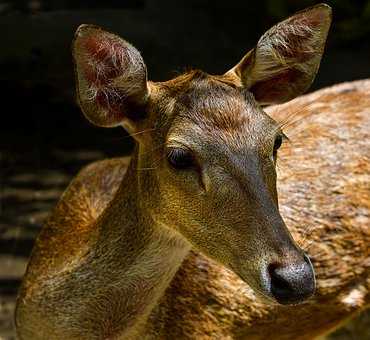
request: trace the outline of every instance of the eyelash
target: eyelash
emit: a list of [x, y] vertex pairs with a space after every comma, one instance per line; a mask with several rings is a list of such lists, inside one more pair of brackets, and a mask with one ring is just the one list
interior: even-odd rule
[[167, 159], [171, 167], [177, 170], [184, 170], [195, 167], [195, 160], [193, 154], [188, 150], [181, 148], [168, 148], [167, 153]]

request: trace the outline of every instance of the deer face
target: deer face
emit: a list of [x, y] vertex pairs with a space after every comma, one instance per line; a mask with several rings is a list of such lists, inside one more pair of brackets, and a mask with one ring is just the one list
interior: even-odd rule
[[78, 30], [74, 45], [79, 99], [82, 110], [88, 119], [97, 125], [106, 126], [123, 125], [138, 140], [139, 150], [137, 162], [142, 204], [156, 223], [179, 233], [200, 251], [230, 268], [262, 295], [283, 304], [298, 303], [312, 295], [315, 287], [314, 272], [309, 260], [293, 241], [279, 213], [276, 186], [276, 157], [284, 136], [277, 123], [264, 112], [261, 105], [284, 102], [307, 90], [317, 72], [330, 23], [330, 9], [324, 5], [319, 5], [290, 17], [264, 34], [255, 48], [244, 57], [239, 64], [222, 76], [212, 76], [199, 71], [191, 72], [164, 83], [147, 82], [145, 65], [138, 51], [121, 38], [92, 26], [83, 26]]

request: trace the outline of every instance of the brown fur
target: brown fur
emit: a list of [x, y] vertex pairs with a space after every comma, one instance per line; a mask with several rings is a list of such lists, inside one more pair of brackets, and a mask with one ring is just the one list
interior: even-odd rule
[[[307, 248], [316, 269], [318, 290], [314, 299], [300, 306], [286, 307], [267, 305], [258, 300], [249, 287], [230, 271], [194, 251], [185, 260], [159, 305], [152, 314], [144, 332], [148, 338], [226, 339], [231, 338], [262, 339], [310, 339], [328, 332], [370, 304], [370, 256], [368, 247], [370, 236], [368, 228], [370, 204], [369, 195], [369, 128], [370, 80], [343, 84], [302, 97], [281, 107], [270, 108], [271, 114], [281, 120], [293, 113], [297, 123], [286, 130], [293, 143], [282, 148], [280, 159], [281, 167], [279, 182], [281, 206], [284, 216], [297, 241]], [[69, 219], [73, 211], [74, 202], [86, 202], [86, 213], [94, 219], [102, 212], [116, 191], [127, 167], [128, 159], [122, 158], [94, 163], [85, 168], [66, 191], [71, 204], [62, 215]], [[66, 230], [65, 243], [48, 243], [47, 256], [58, 250], [64, 255], [80, 249], [78, 229]], [[84, 228], [91, 224], [79, 213], [75, 221], [81, 221], [80, 227]], [[20, 301], [31, 293], [26, 281], [23, 288], [28, 294], [21, 293]], [[44, 261], [45, 257], [40, 255], [39, 260]], [[56, 209], [65, 209], [62, 204]], [[102, 201], [101, 195], [107, 196]]]
[[282, 214], [295, 238], [308, 252], [313, 262], [317, 276], [317, 293], [313, 299], [299, 306], [289, 307], [264, 305], [255, 295], [234, 273], [194, 252], [185, 260], [148, 326], [154, 338], [171, 339], [175, 338], [186, 339], [310, 339], [327, 333], [340, 325], [344, 321], [370, 305], [370, 229], [370, 149], [369, 145], [370, 131], [370, 80], [342, 84], [304, 96], [280, 107], [273, 107], [268, 110], [275, 118], [282, 120], [294, 112], [295, 124], [285, 129], [292, 142], [281, 150], [279, 164], [279, 193]]
[[244, 86], [250, 89], [261, 104], [270, 104], [287, 101], [295, 97], [297, 92], [303, 92], [309, 88], [318, 70], [331, 20], [331, 14], [328, 7], [322, 4], [302, 11], [274, 26], [261, 37], [256, 47], [245, 56], [237, 66], [229, 72], [239, 76]]
[[[196, 70], [164, 83], [146, 82], [146, 68], [139, 52], [123, 39], [93, 26], [81, 26], [77, 32], [74, 47], [79, 102], [86, 117], [93, 123], [103, 126], [123, 125], [138, 142], [129, 165], [121, 159], [109, 160], [90, 165], [73, 180], [44, 226], [36, 242], [20, 292], [16, 313], [17, 335], [22, 339], [96, 339], [158, 337], [246, 337], [250, 332], [248, 326], [253, 321], [252, 334], [258, 334], [260, 321], [246, 305], [251, 302], [246, 283], [258, 294], [271, 301], [280, 301], [273, 289], [270, 267], [307, 268], [296, 273], [299, 294], [294, 301], [301, 302], [314, 292], [313, 274], [301, 250], [293, 240], [279, 212], [276, 184], [276, 152], [274, 145], [283, 128], [294, 127], [299, 116], [311, 114], [312, 120], [299, 135], [298, 141], [309, 141], [308, 146], [288, 155], [280, 189], [286, 219], [303, 247], [311, 251], [324, 236], [315, 232], [325, 230], [325, 247], [319, 249], [324, 255], [347, 254], [355, 261], [366, 252], [367, 230], [362, 230], [361, 239], [357, 239], [353, 226], [357, 221], [361, 226], [368, 216], [366, 203], [367, 163], [364, 158], [352, 163], [354, 153], [366, 151], [367, 144], [358, 147], [367, 136], [365, 112], [360, 105], [351, 103], [361, 127], [357, 129], [356, 121], [348, 112], [341, 114], [340, 101], [324, 92], [324, 103], [335, 103], [336, 120], [323, 117], [313, 111], [322, 101], [317, 97], [311, 106], [289, 104], [276, 109], [281, 115], [279, 123], [264, 112], [258, 102], [279, 102], [302, 92], [313, 79], [320, 61], [330, 19], [328, 6], [320, 5], [299, 13], [270, 30], [259, 42], [253, 64], [245, 65], [246, 58], [224, 76], [212, 76]], [[335, 325], [337, 321], [365, 304], [367, 289], [359, 278], [367, 275], [365, 262], [350, 277], [350, 284], [343, 278], [342, 299], [333, 304], [343, 303], [349, 310], [313, 329], [319, 333]], [[194, 165], [188, 170], [175, 170], [167, 158], [169, 149], [190, 150]], [[358, 187], [352, 205], [366, 204], [344, 216], [340, 209], [348, 209], [349, 185], [335, 176], [355, 169], [360, 172], [352, 179]], [[337, 289], [324, 279], [309, 312], [326, 302], [318, 314], [325, 311]], [[267, 62], [274, 69], [272, 81], [289, 87], [282, 93], [257, 91], [253, 85], [270, 82], [261, 68]], [[332, 259], [321, 266], [321, 254], [313, 253], [319, 273], [322, 267], [332, 277], [350, 269]], [[293, 33], [312, 43], [312, 57], [303, 58]], [[261, 308], [257, 314], [278, 318], [285, 314], [256, 302]], [[305, 75], [295, 79], [285, 76], [286, 67], [299, 68]], [[301, 237], [297, 221], [315, 230]], [[291, 327], [290, 337], [306, 336]], [[308, 328], [312, 319], [307, 318], [299, 323]], [[288, 118], [289, 107], [298, 109], [297, 113]], [[336, 198], [335, 205], [328, 204], [328, 194]], [[174, 314], [186, 316], [185, 320], [177, 320]], [[298, 309], [287, 309], [292, 317]], [[352, 124], [355, 135], [347, 127]], [[231, 269], [242, 281], [224, 267]], [[317, 138], [309, 139], [311, 132]], [[189, 256], [191, 247], [195, 253]]]

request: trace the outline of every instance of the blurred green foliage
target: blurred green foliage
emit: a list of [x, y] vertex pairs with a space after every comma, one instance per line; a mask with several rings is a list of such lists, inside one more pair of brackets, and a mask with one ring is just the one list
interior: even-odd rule
[[266, 0], [265, 5], [268, 13], [272, 20], [276, 21], [280, 20], [301, 9], [307, 7], [323, 2], [325, 2], [333, 8], [333, 28], [331, 34], [330, 43], [337, 45], [352, 45], [354, 46], [359, 43], [370, 44], [370, 0], [331, 0], [324, 1], [302, 0]]

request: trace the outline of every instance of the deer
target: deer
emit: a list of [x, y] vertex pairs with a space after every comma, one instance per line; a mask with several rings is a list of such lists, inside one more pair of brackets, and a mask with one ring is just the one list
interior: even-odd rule
[[[268, 30], [238, 64], [222, 75], [211, 75], [199, 70], [192, 70], [165, 82], [148, 82], [146, 66], [138, 50], [122, 38], [95, 25], [82, 25], [77, 29], [72, 49], [75, 65], [77, 96], [82, 112], [91, 123], [103, 127], [124, 127], [136, 142], [132, 157], [105, 159], [88, 165], [80, 171], [67, 188], [44, 224], [36, 241], [18, 294], [15, 317], [18, 339], [232, 339], [236, 338], [261, 339], [273, 335], [280, 339], [304, 339], [326, 333], [369, 304], [368, 253], [368, 165], [365, 161], [369, 98], [362, 103], [359, 99], [370, 93], [370, 82], [363, 86], [347, 85], [339, 95], [327, 90], [322, 97], [315, 94], [289, 101], [307, 90], [318, 71], [331, 21], [331, 8], [324, 4], [320, 4], [295, 14]], [[295, 121], [302, 113], [315, 118], [311, 125], [297, 134], [303, 143], [297, 150], [291, 145], [284, 130], [302, 124]], [[289, 170], [279, 173], [278, 152]], [[349, 209], [351, 213], [347, 221], [342, 215], [341, 208]], [[305, 145], [304, 140], [311, 134], [316, 135]], [[300, 101], [308, 100], [311, 105], [300, 105]], [[276, 183], [279, 174], [279, 190]]]
[[[370, 155], [370, 79], [332, 86], [295, 99], [287, 103], [266, 108], [267, 113], [287, 126], [285, 130], [291, 140], [279, 149], [278, 177], [279, 199], [282, 215], [296, 241], [309, 256], [315, 269], [316, 279], [316, 292], [312, 298], [298, 305], [280, 305], [269, 303], [259, 297], [233, 272], [193, 250], [184, 261], [149, 322], [147, 331], [154, 339], [248, 339], [301, 340], [322, 339], [349, 322], [362, 312], [369, 313], [370, 301]], [[367, 329], [360, 330], [352, 339], [367, 339], [370, 331], [366, 323]]]

